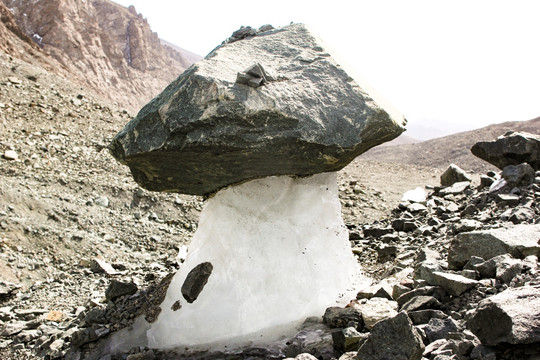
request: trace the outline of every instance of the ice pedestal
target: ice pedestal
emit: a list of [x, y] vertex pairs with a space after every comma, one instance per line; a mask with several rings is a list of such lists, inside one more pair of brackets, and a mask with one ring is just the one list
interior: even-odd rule
[[[283, 335], [286, 330], [292, 330], [310, 316], [321, 316], [325, 309], [353, 288], [359, 269], [350, 247], [347, 230], [341, 217], [337, 186], [336, 173], [325, 173], [303, 178], [294, 178], [286, 176], [264, 178], [229, 187], [220, 191], [207, 201], [201, 215], [198, 228], [192, 239], [186, 260], [172, 280], [158, 318], [147, 332], [149, 346], [153, 348], [171, 348], [188, 347], [192, 349], [209, 348], [217, 349], [224, 346], [271, 342]], [[182, 295], [182, 289], [189, 273], [201, 264], [206, 271], [207, 282], [198, 284], [202, 289], [195, 299]]]

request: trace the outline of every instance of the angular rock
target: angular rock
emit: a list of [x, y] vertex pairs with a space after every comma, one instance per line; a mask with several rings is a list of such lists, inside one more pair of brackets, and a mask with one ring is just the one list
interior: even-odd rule
[[348, 328], [341, 329], [332, 333], [332, 337], [334, 344], [334, 348], [339, 351], [344, 352], [357, 350], [362, 337], [367, 336], [367, 334], [363, 334], [358, 332], [354, 327], [346, 327]]
[[379, 322], [374, 326], [367, 339], [360, 347], [358, 351], [357, 359], [362, 360], [396, 359], [411, 360], [421, 360], [424, 348], [421, 337], [412, 324], [405, 312], [400, 312], [398, 315]]
[[[401, 307], [402, 306], [413, 298], [419, 296], [434, 296], [434, 294], [443, 292], [442, 291], [442, 289], [438, 287], [434, 286], [423, 286], [425, 287], [420, 287], [410, 291], [403, 294], [396, 300], [399, 306]], [[440, 294], [435, 295], [439, 296], [439, 300], [440, 298]]]
[[535, 173], [534, 169], [530, 165], [526, 163], [515, 165], [508, 165], [503, 168], [502, 178], [505, 179], [510, 186], [526, 186], [531, 185], [534, 181], [535, 177]]
[[480, 188], [489, 187], [494, 183], [495, 179], [486, 175], [481, 175], [480, 178]]
[[353, 360], [357, 359], [357, 352], [355, 351], [350, 351], [352, 352], [347, 352], [340, 356], [338, 360]]
[[107, 289], [105, 293], [106, 300], [113, 300], [117, 298], [122, 296], [135, 294], [138, 290], [137, 285], [132, 282], [121, 282], [116, 280], [112, 280]]
[[432, 318], [445, 319], [449, 316], [440, 310], [424, 309], [426, 310], [420, 310], [408, 312], [409, 319], [410, 318], [414, 325], [427, 324]]
[[476, 231], [458, 234], [452, 241], [448, 253], [448, 265], [450, 269], [461, 269], [469, 260], [473, 256], [477, 256], [487, 260], [499, 255], [508, 253], [515, 258], [523, 258], [530, 255], [540, 255], [540, 245], [538, 241], [540, 238], [540, 225], [525, 225], [521, 224], [506, 228], [493, 229]]
[[3, 155], [3, 157], [7, 160], [16, 160], [18, 159], [18, 155], [16, 151], [12, 150], [6, 150]]
[[433, 260], [425, 260], [416, 266], [414, 273], [414, 280], [424, 280], [430, 285], [436, 285], [436, 282], [433, 277], [433, 273], [439, 271], [443, 270], [440, 262]]
[[506, 204], [510, 206], [515, 206], [519, 205], [520, 201], [520, 197], [519, 195], [511, 194], [496, 194], [494, 197], [496, 201], [505, 203]]
[[480, 340], [485, 345], [494, 346], [502, 343], [517, 344], [528, 344], [540, 342], [540, 286], [525, 286], [521, 287], [508, 289], [498, 294], [481, 301], [478, 306], [477, 310], [468, 321], [468, 327]]
[[0, 281], [0, 300], [4, 300], [14, 295], [15, 295], [16, 291], [17, 290], [23, 286], [21, 285], [4, 281]]
[[478, 281], [470, 279], [460, 275], [442, 272], [433, 272], [433, 278], [438, 286], [444, 289], [448, 294], [455, 296], [459, 296], [464, 292], [470, 289], [478, 284]]
[[467, 181], [463, 181], [461, 182], [457, 182], [448, 187], [446, 187], [440, 190], [439, 193], [440, 196], [453, 195], [455, 195], [463, 193], [463, 192], [471, 187], [471, 182]]
[[323, 317], [323, 322], [332, 328], [345, 328], [351, 326], [358, 328], [362, 328], [363, 324], [362, 315], [358, 308], [353, 306], [344, 308], [338, 307], [333, 307], [327, 308]]
[[373, 298], [362, 304], [353, 305], [361, 312], [363, 321], [366, 328], [371, 330], [377, 322], [394, 316], [397, 314], [398, 306], [396, 302], [392, 301], [382, 298]]
[[449, 318], [444, 319], [432, 318], [424, 328], [425, 333], [427, 338], [429, 342], [432, 342], [439, 339], [446, 339], [449, 333], [453, 332], [457, 332], [459, 329], [458, 325], [453, 319]]
[[512, 213], [508, 219], [510, 221], [515, 224], [530, 222], [534, 219], [535, 215], [535, 211], [533, 209], [526, 207], [517, 207]]
[[466, 181], [471, 182], [472, 178], [463, 170], [456, 165], [452, 163], [444, 172], [440, 177], [440, 182], [442, 186], [450, 186], [457, 182], [462, 182]]
[[100, 273], [105, 273], [109, 275], [114, 275], [120, 273], [112, 267], [112, 265], [105, 261], [101, 260], [97, 258], [93, 258], [90, 263], [90, 267], [93, 272]]
[[[403, 132], [403, 117], [380, 102], [340, 67], [324, 48], [323, 44], [302, 24], [294, 24], [283, 28], [272, 30], [246, 40], [225, 44], [217, 48], [204, 59], [191, 67], [141, 110], [137, 116], [117, 135], [110, 146], [111, 152], [120, 162], [129, 166], [136, 181], [146, 189], [201, 195], [212, 193], [226, 186], [257, 178], [278, 175], [306, 175], [339, 170], [360, 154], [381, 143], [391, 140]], [[278, 81], [271, 81], [256, 89], [236, 83], [237, 74], [245, 69], [246, 64], [259, 64], [268, 72], [275, 74]]]
[[400, 309], [401, 311], [405, 311], [409, 312], [413, 311], [429, 309], [436, 309], [440, 307], [441, 303], [435, 298], [431, 296], [416, 296], [411, 299], [404, 304]]
[[209, 262], [205, 262], [198, 265], [191, 270], [188, 274], [182, 286], [181, 291], [183, 296], [188, 303], [192, 303], [196, 300], [206, 284], [213, 270], [213, 265]]
[[540, 170], [540, 135], [536, 135], [523, 132], [514, 132], [510, 131], [503, 135], [492, 141], [484, 141], [476, 143], [470, 150], [476, 156], [496, 166], [501, 169], [508, 165], [515, 165], [526, 162], [536, 170]]

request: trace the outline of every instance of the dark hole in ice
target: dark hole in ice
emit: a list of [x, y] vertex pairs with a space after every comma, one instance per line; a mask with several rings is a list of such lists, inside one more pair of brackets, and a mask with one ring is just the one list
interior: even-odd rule
[[188, 303], [192, 303], [196, 300], [206, 284], [210, 275], [211, 275], [213, 268], [212, 264], [209, 262], [205, 262], [198, 265], [189, 272], [182, 286], [181, 291], [183, 296]]

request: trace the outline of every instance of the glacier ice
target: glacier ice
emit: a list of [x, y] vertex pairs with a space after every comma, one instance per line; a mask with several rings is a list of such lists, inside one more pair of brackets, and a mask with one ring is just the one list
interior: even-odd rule
[[[171, 282], [159, 316], [147, 331], [148, 345], [153, 348], [221, 349], [232, 344], [247, 345], [271, 342], [292, 331], [309, 316], [321, 316], [326, 308], [335, 304], [340, 298], [346, 302], [359, 281], [359, 266], [351, 251], [346, 228], [341, 217], [336, 173], [324, 173], [302, 178], [285, 176], [269, 177], [250, 181], [221, 190], [207, 201], [201, 214], [198, 228], [192, 239], [185, 261]], [[198, 284], [202, 289], [190, 304], [182, 294], [183, 285], [191, 270], [204, 263], [211, 263], [210, 275], [205, 278], [206, 283]]]

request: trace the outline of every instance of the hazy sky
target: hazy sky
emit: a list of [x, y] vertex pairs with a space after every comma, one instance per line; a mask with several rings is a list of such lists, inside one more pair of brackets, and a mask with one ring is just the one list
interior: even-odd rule
[[162, 38], [186, 49], [204, 56], [242, 25], [257, 27], [264, 24], [282, 26], [294, 22], [307, 24], [351, 67], [406, 116], [410, 124], [446, 128], [452, 125], [461, 130], [476, 128], [493, 123], [516, 120], [527, 120], [540, 116], [540, 1], [454, 0], [450, 1], [422, 0], [383, 0], [361, 1], [330, 0], [217, 1], [193, 0], [189, 1], [167, 0], [113, 0], [123, 5], [135, 5], [137, 11], [147, 18], [152, 28]]

